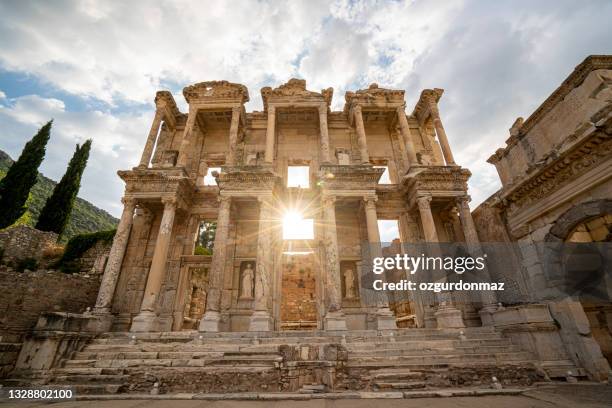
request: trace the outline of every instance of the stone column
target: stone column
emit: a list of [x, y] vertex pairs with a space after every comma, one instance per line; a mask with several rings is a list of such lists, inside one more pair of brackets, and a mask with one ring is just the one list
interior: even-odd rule
[[136, 332], [148, 332], [157, 330], [156, 323], [155, 305], [165, 276], [166, 270], [167, 258], [176, 210], [177, 202], [176, 198], [162, 198], [162, 202], [164, 206], [163, 212], [154, 250], [152, 261], [147, 280], [139, 314], [133, 320], [131, 331]]
[[[438, 328], [460, 328], [465, 327], [462, 317], [462, 312], [453, 306], [450, 292], [438, 294], [438, 306], [436, 312], [434, 313]], [[438, 243], [438, 237], [430, 205], [432, 198], [431, 196], [422, 196], [417, 198], [417, 202], [425, 238], [426, 244], [433, 246], [429, 252], [430, 256], [441, 256], [441, 251], [434, 246]], [[441, 282], [446, 282], [446, 276], [442, 277]], [[425, 320], [432, 318], [426, 315]], [[444, 271], [438, 271], [444, 273]]]
[[335, 210], [335, 196], [324, 196], [322, 199], [324, 232], [325, 271], [328, 275], [326, 281], [328, 283], [326, 290], [328, 296], [329, 302], [328, 310], [325, 317], [324, 325], [326, 330], [347, 330], [345, 317], [342, 308], [342, 298], [341, 283], [340, 264], [338, 256], [338, 249]]
[[363, 163], [369, 163], [369, 156], [368, 152], [366, 136], [365, 131], [362, 114], [362, 107], [358, 105], [353, 108], [353, 112], [356, 130], [358, 138], [358, 143], [360, 151], [361, 161]]
[[422, 196], [417, 198], [417, 203], [418, 207], [423, 230], [426, 243], [438, 243], [438, 237], [430, 205], [432, 198], [431, 196]]
[[320, 150], [321, 158], [321, 163], [330, 163], [330, 145], [328, 128], [327, 117], [327, 104], [321, 104], [318, 109], [319, 110], [320, 132], [321, 152]]
[[229, 235], [229, 227], [231, 203], [231, 197], [225, 196], [220, 196], [216, 231], [209, 277], [209, 288], [206, 305], [206, 311], [200, 322], [199, 331], [210, 332], [218, 332], [220, 329], [220, 312], [221, 296], [226, 260], [226, 248]]
[[155, 115], [151, 127], [138, 167], [143, 168], [147, 168], [151, 159], [155, 145], [161, 123], [163, 117], [163, 113], [161, 109], [156, 109]]
[[[469, 206], [470, 197], [468, 195], [457, 198], [457, 205], [459, 210], [461, 223], [467, 245], [472, 256], [482, 256], [483, 253]], [[497, 298], [495, 292], [491, 291], [481, 291], [480, 295], [482, 303], [482, 307], [479, 312], [482, 324], [485, 326], [493, 324], [492, 313], [497, 310]], [[491, 277], [487, 268], [479, 271], [480, 281], [487, 282], [491, 282]]]
[[265, 163], [272, 164], [274, 160], [275, 131], [275, 106], [269, 104], [268, 109], [268, 114], [267, 123], [266, 138]]
[[[372, 196], [364, 196], [367, 232], [368, 236], [370, 257], [372, 260], [376, 257], [382, 257], [382, 252], [380, 235], [378, 225], [376, 206], [377, 197]], [[378, 302], [377, 307], [377, 330], [396, 329], [397, 327], [395, 317], [389, 308], [388, 297], [386, 292], [379, 292], [377, 295]], [[386, 281], [386, 275], [382, 274], [378, 276], [384, 281]]]
[[123, 198], [122, 200], [124, 207], [111, 248], [100, 286], [96, 303], [93, 313], [100, 314], [109, 314], [111, 310], [113, 298], [127, 246], [133, 220], [136, 201], [132, 198]]
[[182, 138], [178, 154], [177, 166], [185, 167], [187, 165], [188, 157], [189, 157], [188, 153], [190, 142], [191, 134], [193, 130], [195, 123], [197, 115], [197, 109], [190, 107], [188, 116], [183, 133], [183, 138]]
[[403, 105], [402, 107], [397, 107], [397, 112], [399, 125], [409, 162], [409, 167], [413, 166], [418, 164], [415, 147], [410, 132]]
[[447, 165], [454, 165], [456, 164], [449, 144], [448, 139], [441, 121], [438, 108], [436, 103], [432, 102], [430, 105], [430, 110], [434, 126], [443, 154], [445, 160]]
[[230, 166], [235, 165], [238, 131], [241, 107], [232, 107], [232, 115], [230, 128], [229, 133], [229, 150], [228, 157], [227, 161]]
[[272, 217], [272, 206], [269, 198], [259, 197], [260, 211], [257, 244], [257, 257], [255, 279], [255, 294], [254, 311], [250, 321], [249, 331], [269, 331], [273, 329], [272, 319], [269, 311], [270, 301], [272, 295], [273, 275], [272, 227], [274, 228]]

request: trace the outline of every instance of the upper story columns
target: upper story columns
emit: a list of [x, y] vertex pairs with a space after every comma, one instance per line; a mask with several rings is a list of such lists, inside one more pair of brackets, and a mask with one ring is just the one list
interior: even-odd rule
[[413, 115], [417, 117], [419, 123], [423, 124], [429, 119], [431, 119], [434, 128], [443, 154], [446, 165], [452, 166], [456, 165], [448, 139], [440, 117], [438, 106], [438, 102], [444, 92], [443, 89], [436, 88], [434, 89], [426, 89], [421, 92], [420, 98], [414, 110]]
[[170, 129], [174, 129], [176, 125], [176, 118], [180, 113], [172, 96], [169, 91], [158, 91], [155, 99], [156, 109], [154, 118], [143, 150], [139, 164], [139, 167], [144, 168], [148, 167], [151, 160], [162, 122], [164, 122]]
[[268, 106], [267, 125], [266, 134], [265, 157], [265, 163], [272, 164], [274, 160], [275, 138], [276, 116], [276, 108], [273, 104]]
[[367, 146], [367, 142], [363, 118], [362, 106], [358, 105], [353, 108], [353, 115], [355, 127], [357, 135], [361, 161], [363, 163], [369, 163], [369, 155]]

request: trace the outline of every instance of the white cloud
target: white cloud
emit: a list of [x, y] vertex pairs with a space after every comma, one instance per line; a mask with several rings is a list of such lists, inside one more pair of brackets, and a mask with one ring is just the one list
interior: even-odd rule
[[608, 53], [612, 27], [607, 20], [612, 11], [612, 2], [539, 1], [485, 2], [467, 0], [418, 2], [406, 1], [302, 0], [289, 2], [261, 1], [159, 1], [102, 2], [91, 0], [61, 2], [0, 2], [0, 69], [22, 73], [61, 93], [101, 100], [122, 109], [73, 112], [62, 97], [23, 96], [17, 99], [5, 85], [0, 93], [0, 124], [11, 137], [0, 145], [15, 155], [39, 124], [54, 116], [56, 144], [48, 147], [53, 161], [45, 160], [44, 169], [51, 177], [60, 177], [75, 143], [93, 136], [94, 150], [86, 176], [96, 183], [84, 183], [83, 195], [116, 214], [122, 187], [114, 170], [129, 167], [136, 163], [153, 111], [144, 115], [124, 107], [153, 100], [155, 90], [170, 85], [182, 110], [186, 107], [179, 88], [202, 80], [225, 79], [246, 84], [251, 94], [250, 110], [262, 107], [258, 89], [267, 85], [276, 86], [294, 76], [303, 77], [311, 90], [334, 87], [334, 109], [343, 106], [345, 90], [365, 87], [372, 82], [405, 90], [409, 112], [423, 88], [441, 87], [446, 90], [440, 105], [446, 130], [458, 162], [472, 169], [471, 191], [473, 207], [500, 187], [494, 168], [485, 161], [507, 139], [507, 129], [517, 116], [528, 116], [587, 54]]

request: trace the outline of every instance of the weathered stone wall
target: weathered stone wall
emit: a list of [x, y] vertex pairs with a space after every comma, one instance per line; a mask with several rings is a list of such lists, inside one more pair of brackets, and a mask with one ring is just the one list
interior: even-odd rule
[[111, 248], [112, 242], [97, 241], [98, 242], [82, 254], [82, 255], [77, 261], [80, 265], [80, 272], [87, 274], [103, 274], [107, 258]]
[[9, 268], [2, 266], [0, 270], [0, 341], [14, 342], [19, 340], [22, 335], [33, 328], [41, 312], [58, 311], [81, 313], [88, 307], [94, 307], [100, 281], [100, 277], [96, 275], [80, 274], [67, 274], [56, 271], [16, 272]]
[[23, 225], [20, 225], [0, 231], [0, 246], [3, 250], [3, 255], [2, 260], [5, 262], [15, 262], [27, 258], [33, 258], [39, 260], [42, 258], [45, 251], [55, 247], [58, 236], [52, 232], [48, 232], [40, 231], [31, 227]]

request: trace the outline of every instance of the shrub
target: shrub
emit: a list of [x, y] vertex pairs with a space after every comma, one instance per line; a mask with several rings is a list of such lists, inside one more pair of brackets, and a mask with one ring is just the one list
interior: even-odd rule
[[201, 245], [197, 245], [195, 248], [194, 253], [194, 255], [212, 255], [212, 251], [208, 248], [205, 247]]
[[110, 243], [114, 237], [116, 230], [108, 230], [106, 231], [100, 231], [92, 233], [76, 235], [69, 240], [67, 244], [63, 255], [55, 266], [61, 268], [59, 269], [66, 273], [74, 273], [79, 271], [79, 265], [77, 261], [84, 253], [98, 242], [100, 241]]
[[18, 261], [16, 267], [17, 271], [22, 272], [27, 269], [33, 271], [37, 269], [38, 267], [38, 262], [35, 258], [27, 257], [29, 258], [25, 258]]

